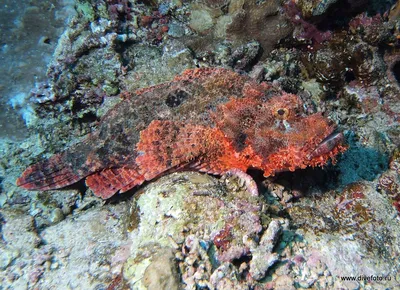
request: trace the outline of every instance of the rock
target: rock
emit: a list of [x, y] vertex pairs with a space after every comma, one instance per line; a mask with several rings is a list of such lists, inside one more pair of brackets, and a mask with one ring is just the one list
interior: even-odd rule
[[6, 269], [14, 260], [20, 256], [20, 254], [19, 250], [14, 249], [10, 247], [7, 247], [3, 245], [0, 245], [0, 269], [2, 270], [6, 270]]
[[[373, 275], [392, 276], [398, 271], [399, 265], [393, 259], [399, 251], [400, 227], [396, 218], [396, 210], [392, 208], [387, 196], [379, 194], [376, 190], [378, 179], [373, 182], [361, 182], [350, 184], [335, 198], [329, 195], [324, 196], [311, 207], [306, 198], [301, 199], [301, 204], [297, 203], [295, 207], [289, 209], [290, 215], [295, 226], [302, 229], [299, 233], [310, 245], [302, 250], [302, 252], [307, 261], [307, 266], [310, 270], [310, 275], [306, 275], [308, 280], [312, 278], [312, 271], [318, 275], [324, 275], [327, 269], [333, 277], [351, 276], [355, 273], [363, 273], [363, 275]], [[391, 281], [377, 281], [375, 286], [390, 287]], [[334, 288], [357, 286], [354, 284], [342, 286], [336, 283]], [[364, 287], [365, 281], [360, 281], [359, 286]]]
[[64, 215], [62, 210], [59, 208], [57, 208], [53, 210], [50, 217], [50, 222], [53, 224], [57, 223], [64, 219]]
[[213, 19], [212, 15], [208, 9], [200, 9], [196, 10], [191, 11], [191, 19], [189, 25], [192, 29], [199, 33], [203, 33], [207, 30], [211, 28], [213, 25]]
[[154, 255], [150, 264], [146, 269], [143, 276], [143, 285], [149, 290], [157, 290], [162, 289], [179, 290], [179, 276], [177, 270], [177, 266], [175, 262], [175, 257], [174, 253], [172, 249], [164, 248]]
[[279, 290], [295, 290], [294, 283], [293, 279], [290, 276], [286, 275], [281, 275], [283, 276], [278, 276], [278, 277], [275, 281], [275, 285], [274, 289]]
[[11, 210], [6, 210], [1, 213], [3, 221], [2, 232], [2, 237], [6, 244], [11, 246], [15, 249], [22, 251], [28, 252], [37, 247], [41, 243], [41, 239], [36, 232], [36, 230], [33, 217], [29, 215], [25, 215]]
[[261, 48], [259, 43], [254, 41], [253, 41], [239, 47], [234, 51], [233, 52], [228, 62], [228, 64], [236, 70], [245, 70], [250, 68], [256, 61], [256, 57], [259, 56]]
[[181, 37], [185, 35], [185, 28], [181, 25], [173, 23], [172, 23], [167, 27], [169, 27], [168, 34], [169, 35], [173, 37], [177, 38]]
[[[259, 213], [258, 197], [252, 195], [244, 188], [239, 187], [234, 191], [228, 191], [224, 181], [220, 181], [210, 176], [193, 172], [173, 173], [164, 177], [144, 188], [144, 192], [132, 203], [130, 227], [134, 230], [129, 234], [132, 240], [132, 252], [124, 267], [124, 276], [128, 284], [141, 289], [145, 287], [142, 281], [146, 271], [156, 255], [166, 248], [173, 248], [178, 250], [179, 266], [183, 282], [189, 287], [205, 287], [211, 285], [210, 277], [214, 272], [213, 268], [224, 262], [230, 265], [232, 272], [240, 271], [231, 265], [232, 261], [250, 254], [248, 245], [254, 243], [261, 228]], [[223, 283], [218, 279], [213, 278], [215, 284]]]
[[78, 190], [62, 190], [58, 191], [53, 191], [39, 192], [35, 201], [31, 203], [30, 208], [30, 213], [35, 216], [35, 224], [38, 229], [42, 229], [50, 225], [54, 225], [62, 220], [67, 216], [71, 214], [72, 210], [77, 204], [77, 202], [80, 198], [80, 194]]
[[182, 73], [185, 69], [194, 68], [194, 63], [191, 51], [178, 40], [170, 39], [172, 40], [167, 41], [162, 49], [144, 45], [134, 45], [128, 48], [123, 54], [124, 58], [129, 60], [128, 67], [132, 67], [132, 69], [128, 71], [125, 77], [121, 82], [122, 89], [126, 91], [135, 91], [136, 89], [141, 88], [171, 80], [178, 74]]
[[279, 235], [282, 230], [282, 225], [278, 220], [274, 220], [270, 222], [270, 223], [266, 231], [262, 236], [259, 245], [255, 248], [251, 250], [252, 255], [252, 259], [250, 262], [250, 274], [254, 280], [258, 280], [262, 279], [269, 268], [279, 260], [279, 255], [275, 253], [272, 253], [278, 239]]

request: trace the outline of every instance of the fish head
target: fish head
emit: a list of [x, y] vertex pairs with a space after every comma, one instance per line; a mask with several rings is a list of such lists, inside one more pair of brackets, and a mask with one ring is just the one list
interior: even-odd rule
[[308, 114], [300, 98], [296, 95], [283, 92], [267, 98], [252, 98], [232, 99], [220, 109], [221, 121], [217, 124], [231, 141], [236, 151], [250, 157], [246, 157], [249, 161], [249, 167], [261, 168], [266, 176], [272, 175], [277, 172], [305, 168], [309, 166], [323, 166], [331, 159], [333, 160], [338, 153], [342, 152], [347, 148], [343, 144], [343, 134], [337, 131], [337, 127], [335, 123], [320, 113]]

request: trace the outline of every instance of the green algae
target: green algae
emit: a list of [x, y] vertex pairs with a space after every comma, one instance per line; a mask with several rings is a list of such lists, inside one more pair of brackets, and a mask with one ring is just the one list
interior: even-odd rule
[[95, 20], [96, 15], [95, 11], [93, 7], [89, 2], [82, 0], [76, 2], [76, 10], [87, 22], [91, 22]]

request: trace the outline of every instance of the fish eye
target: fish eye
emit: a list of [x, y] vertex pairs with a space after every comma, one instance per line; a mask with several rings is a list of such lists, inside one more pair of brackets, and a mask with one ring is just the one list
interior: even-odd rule
[[289, 110], [286, 108], [278, 108], [275, 112], [275, 116], [279, 118], [280, 119], [285, 119], [287, 118], [289, 114]]

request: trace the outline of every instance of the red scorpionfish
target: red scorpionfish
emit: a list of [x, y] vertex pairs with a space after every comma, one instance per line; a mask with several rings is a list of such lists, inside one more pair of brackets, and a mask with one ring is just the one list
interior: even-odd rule
[[103, 117], [97, 130], [86, 137], [82, 142], [48, 159], [28, 167], [17, 181], [17, 185], [29, 190], [47, 190], [65, 187], [85, 178], [87, 184], [97, 196], [107, 199], [118, 192], [124, 192], [138, 185], [170, 172], [181, 170], [195, 170], [212, 174], [222, 175], [233, 169], [245, 172], [250, 168], [261, 169], [266, 177], [278, 172], [313, 166], [323, 166], [346, 148], [343, 144], [343, 134], [335, 131], [336, 125], [320, 113], [306, 115], [299, 97], [279, 90], [266, 83], [259, 84], [247, 77], [226, 69], [216, 68], [200, 68], [186, 71], [169, 82], [136, 91], [131, 97], [118, 104]]

